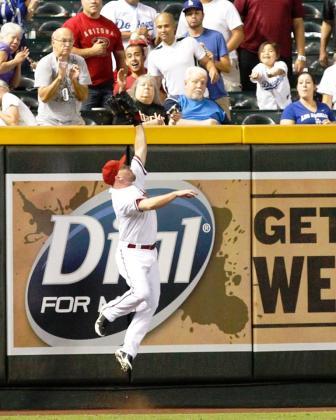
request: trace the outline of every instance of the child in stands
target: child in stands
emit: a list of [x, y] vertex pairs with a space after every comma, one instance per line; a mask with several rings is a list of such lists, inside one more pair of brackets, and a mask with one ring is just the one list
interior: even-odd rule
[[260, 110], [273, 110], [284, 109], [287, 105], [291, 103], [290, 86], [287, 75], [288, 69], [286, 63], [282, 61], [278, 61], [279, 57], [279, 48], [277, 44], [272, 42], [265, 42], [260, 45], [258, 52], [260, 63], [253, 68], [250, 77], [251, 81], [257, 84], [256, 94], [258, 106]]

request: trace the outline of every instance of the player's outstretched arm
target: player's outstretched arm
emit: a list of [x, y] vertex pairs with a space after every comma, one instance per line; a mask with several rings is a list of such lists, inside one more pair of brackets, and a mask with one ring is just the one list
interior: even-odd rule
[[169, 193], [149, 198], [144, 199], [139, 202], [138, 208], [142, 211], [154, 210], [163, 207], [179, 197], [182, 198], [194, 198], [197, 194], [197, 192], [192, 190], [187, 189], [185, 190], [181, 190], [173, 191]]
[[135, 155], [140, 158], [143, 164], [144, 166], [146, 162], [147, 152], [147, 145], [145, 132], [142, 125], [140, 124], [135, 127], [135, 136], [134, 147]]

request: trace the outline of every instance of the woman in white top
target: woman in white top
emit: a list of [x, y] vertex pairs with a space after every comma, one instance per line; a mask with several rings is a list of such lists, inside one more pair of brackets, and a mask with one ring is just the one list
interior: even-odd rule
[[9, 88], [7, 84], [2, 80], [0, 80], [0, 126], [36, 126], [37, 124], [35, 118], [33, 114], [24, 102], [16, 96], [9, 92]]

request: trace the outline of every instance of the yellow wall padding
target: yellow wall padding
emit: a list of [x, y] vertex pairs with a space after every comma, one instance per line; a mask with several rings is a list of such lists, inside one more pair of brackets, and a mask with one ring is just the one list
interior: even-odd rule
[[[220, 126], [206, 127], [202, 126], [188, 127], [145, 127], [148, 144], [224, 144], [235, 143], [254, 144], [315, 143], [336, 143], [336, 125], [276, 126], [246, 125], [248, 126]], [[61, 127], [0, 127], [0, 145], [88, 145], [133, 144], [134, 138], [134, 128], [129, 126], [65, 126]]]
[[292, 143], [296, 144], [303, 143], [336, 143], [336, 125], [328, 124], [330, 125], [304, 125], [282, 126], [272, 126], [268, 125], [264, 126], [258, 125], [251, 125], [241, 126], [243, 132], [242, 135], [243, 143], [248, 144], [275, 144]]
[[[134, 140], [134, 128], [129, 126], [85, 126], [81, 127], [77, 126], [67, 127], [64, 126], [60, 127], [0, 127], [0, 144], [5, 145], [88, 145], [129, 144], [133, 144]], [[242, 143], [242, 131], [240, 126], [229, 126], [207, 127], [198, 126], [196, 127], [146, 127], [147, 140], [149, 144], [207, 144], [238, 143]]]

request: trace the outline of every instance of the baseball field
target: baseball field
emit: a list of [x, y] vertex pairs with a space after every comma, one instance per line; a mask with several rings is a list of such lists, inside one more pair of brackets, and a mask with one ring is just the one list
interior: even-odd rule
[[4, 414], [0, 413], [0, 417], [3, 419], [13, 420], [17, 419], [22, 420], [92, 420], [96, 419], [103, 420], [336, 420], [336, 411], [302, 411], [298, 412], [268, 411], [255, 412], [251, 413], [245, 412], [201, 413], [190, 413], [176, 414], [172, 413], [158, 414], [126, 414], [122, 413], [114, 414], [41, 414], [12, 414], [8, 413]]

